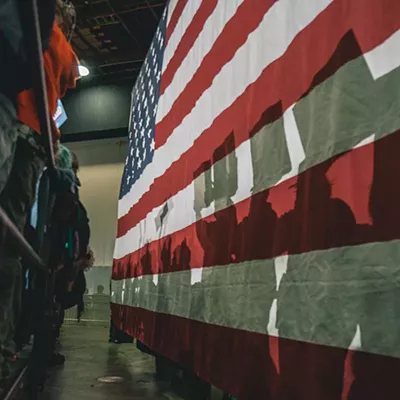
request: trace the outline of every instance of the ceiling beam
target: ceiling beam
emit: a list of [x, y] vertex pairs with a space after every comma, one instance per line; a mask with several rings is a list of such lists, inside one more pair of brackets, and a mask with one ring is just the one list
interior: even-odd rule
[[142, 47], [140, 42], [137, 38], [132, 32], [119, 15], [111, 4], [112, 3], [108, 0], [105, 1], [112, 12], [113, 13], [114, 13], [117, 18], [126, 32], [137, 45], [141, 51]]

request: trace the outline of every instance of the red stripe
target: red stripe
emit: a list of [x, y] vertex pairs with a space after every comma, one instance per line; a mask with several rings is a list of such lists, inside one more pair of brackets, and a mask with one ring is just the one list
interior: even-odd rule
[[[293, 104], [315, 84], [314, 80], [318, 77], [317, 73], [322, 70], [335, 51], [342, 37], [352, 29], [362, 51], [367, 52], [381, 43], [400, 27], [400, 3], [389, 0], [380, 0], [354, 1], [350, 4], [345, 0], [337, 0], [309, 26], [300, 33], [293, 42], [284, 56], [266, 68], [258, 80], [247, 88], [231, 107], [224, 111], [197, 140], [194, 146], [173, 163], [163, 176], [155, 179], [149, 192], [145, 193], [126, 215], [119, 219], [117, 236], [121, 237], [141, 220], [154, 208], [162, 204], [189, 184], [205, 159], [211, 163], [218, 161], [212, 157], [214, 151], [234, 130], [236, 147], [257, 131], [253, 129], [264, 112], [281, 101], [283, 105], [283, 111]], [[314, 38], [323, 36], [322, 32], [327, 33], [322, 42], [316, 42]], [[371, 25], [376, 28], [371, 31]], [[247, 110], [245, 116], [242, 110]]]
[[246, 41], [249, 34], [256, 29], [261, 22], [264, 16], [273, 4], [275, 0], [245, 0], [238, 9], [235, 15], [225, 26], [223, 31], [214, 44], [213, 48], [204, 58], [200, 67], [196, 72], [191, 80], [177, 99], [169, 113], [157, 124], [156, 131], [156, 148], [162, 146], [176, 127], [180, 125], [184, 117], [189, 114], [204, 91], [210, 87], [215, 77], [226, 63], [232, 59], [236, 52]]
[[179, 44], [162, 77], [161, 84], [161, 94], [163, 94], [172, 81], [177, 70], [188, 53], [202, 30], [205, 23], [214, 10], [217, 4], [217, 0], [203, 0], [190, 25], [184, 34]]
[[296, 254], [344, 246], [398, 239], [400, 238], [400, 186], [393, 183], [400, 182], [400, 164], [398, 153], [400, 146], [400, 130], [374, 143], [361, 147], [309, 169], [298, 176], [219, 212], [167, 237], [154, 241], [147, 246], [119, 260], [114, 261], [113, 279], [123, 279], [143, 275], [163, 273], [256, 260], [270, 259], [283, 253]]
[[166, 43], [165, 47], [168, 44], [169, 40], [172, 35], [181, 16], [186, 5], [188, 0], [176, 0], [178, 1], [176, 6], [174, 10], [166, 30]]
[[[257, 399], [270, 400], [368, 400], [398, 400], [398, 373], [400, 366], [399, 359], [302, 342], [208, 324], [192, 320], [131, 307], [111, 304], [114, 325], [141, 341], [155, 353], [164, 356], [180, 365], [189, 369], [205, 381], [242, 400], [253, 400]], [[361, 335], [368, 335], [368, 326], [362, 325]]]

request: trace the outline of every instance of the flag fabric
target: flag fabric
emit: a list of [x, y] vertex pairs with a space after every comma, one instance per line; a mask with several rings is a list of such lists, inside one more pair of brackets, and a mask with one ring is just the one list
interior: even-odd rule
[[115, 325], [136, 338], [154, 351], [192, 370], [198, 376], [239, 399], [320, 400], [398, 399], [399, 387], [397, 373], [400, 367], [400, 151], [400, 6], [399, 0], [170, 0], [132, 93], [129, 149], [120, 195], [112, 283], [112, 317]]

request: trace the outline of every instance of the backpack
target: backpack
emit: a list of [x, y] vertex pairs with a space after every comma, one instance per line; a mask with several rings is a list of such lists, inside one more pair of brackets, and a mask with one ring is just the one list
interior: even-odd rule
[[87, 255], [90, 238], [90, 230], [89, 221], [86, 210], [82, 203], [78, 200], [77, 204], [77, 208], [75, 213], [74, 218], [70, 225], [67, 232], [65, 248], [69, 259], [73, 262], [83, 258]]
[[[90, 238], [90, 231], [89, 220], [86, 209], [79, 200], [76, 216], [76, 218], [73, 229], [74, 235], [74, 258], [77, 260], [87, 256]], [[67, 309], [77, 305], [77, 318], [79, 322], [84, 310], [84, 295], [87, 285], [84, 270], [79, 270], [75, 279], [72, 291], [66, 295], [66, 301], [64, 304], [64, 309]]]
[[90, 232], [89, 219], [87, 215], [87, 211], [81, 202], [79, 201], [77, 213], [77, 218], [75, 228], [75, 230], [78, 234], [78, 258], [86, 257], [88, 250], [90, 238]]

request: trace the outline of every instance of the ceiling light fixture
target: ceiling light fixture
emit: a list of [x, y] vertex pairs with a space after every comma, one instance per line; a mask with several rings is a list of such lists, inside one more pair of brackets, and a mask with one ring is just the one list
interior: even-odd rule
[[89, 69], [86, 67], [82, 65], [79, 65], [78, 67], [79, 73], [81, 77], [85, 77], [89, 75], [90, 73]]

